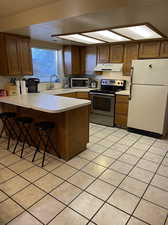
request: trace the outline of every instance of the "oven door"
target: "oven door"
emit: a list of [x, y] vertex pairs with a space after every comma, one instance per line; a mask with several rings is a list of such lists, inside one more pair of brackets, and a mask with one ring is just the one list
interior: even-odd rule
[[113, 126], [114, 122], [115, 106], [115, 95], [104, 94], [96, 93], [92, 93], [91, 96], [91, 102], [92, 100], [91, 109], [91, 122], [108, 126]]

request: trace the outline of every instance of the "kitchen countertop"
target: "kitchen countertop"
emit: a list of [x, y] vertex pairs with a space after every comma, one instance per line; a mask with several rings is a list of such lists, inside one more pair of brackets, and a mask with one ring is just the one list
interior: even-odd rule
[[[55, 89], [42, 91], [42, 93], [48, 93], [46, 94], [56, 95], [69, 93], [82, 92], [89, 92], [91, 90], [95, 90], [95, 88], [78, 88], [80, 89], [76, 88], [77, 89], [69, 88], [65, 89], [61, 88], [63, 89]], [[117, 92], [116, 91], [116, 95], [128, 95], [130, 94], [129, 90], [125, 90]]]
[[130, 95], [130, 91], [128, 90], [123, 90], [115, 93], [117, 94], [115, 95], [127, 95], [125, 96], [129, 95], [128, 96]]
[[89, 92], [90, 90], [94, 90], [94, 88], [68, 88], [66, 89], [62, 88], [60, 89], [54, 89], [42, 91], [42, 93], [45, 93], [53, 95], [65, 94], [69, 93], [82, 92]]
[[16, 96], [1, 97], [0, 99], [0, 103], [4, 103], [18, 106], [36, 110], [45, 112], [50, 113], [58, 113], [71, 110], [77, 108], [78, 108], [89, 105], [92, 103], [88, 100], [84, 100], [80, 99], [70, 98], [59, 96], [55, 96], [51, 94], [38, 93], [36, 94], [31, 94]]

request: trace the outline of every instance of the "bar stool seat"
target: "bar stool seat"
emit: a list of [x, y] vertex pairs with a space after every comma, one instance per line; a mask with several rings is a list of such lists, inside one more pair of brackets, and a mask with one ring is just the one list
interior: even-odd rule
[[17, 138], [17, 141], [13, 150], [13, 154], [14, 154], [18, 145], [21, 140], [22, 136], [23, 138], [22, 147], [21, 151], [20, 158], [22, 158], [24, 149], [26, 142], [30, 147], [34, 142], [30, 133], [31, 125], [32, 127], [33, 119], [30, 117], [17, 117], [16, 120], [15, 119], [17, 125], [19, 129], [19, 134]]
[[8, 150], [10, 146], [10, 142], [11, 138], [15, 139], [13, 138], [17, 137], [17, 134], [11, 120], [13, 119], [13, 122], [16, 116], [16, 113], [12, 112], [3, 112], [1, 113], [0, 114], [0, 118], [2, 122], [3, 125], [0, 133], [0, 138], [1, 138], [4, 132], [7, 131], [8, 139], [7, 150]]
[[43, 122], [39, 122], [34, 124], [37, 131], [38, 136], [39, 138], [39, 142], [37, 146], [33, 157], [32, 162], [34, 162], [37, 152], [39, 152], [41, 145], [42, 142], [44, 146], [44, 147], [42, 163], [42, 167], [44, 166], [45, 156], [46, 153], [48, 149], [49, 145], [53, 148], [57, 156], [60, 158], [60, 156], [55, 147], [51, 139], [52, 132], [55, 127], [55, 124], [53, 122], [47, 121], [41, 121]]
[[33, 119], [30, 117], [17, 117], [16, 120], [16, 122], [24, 124], [29, 124], [33, 122]]
[[52, 122], [42, 121], [44, 122], [35, 123], [35, 127], [39, 129], [40, 130], [44, 130], [44, 131], [49, 129], [53, 129], [55, 126], [56, 125]]

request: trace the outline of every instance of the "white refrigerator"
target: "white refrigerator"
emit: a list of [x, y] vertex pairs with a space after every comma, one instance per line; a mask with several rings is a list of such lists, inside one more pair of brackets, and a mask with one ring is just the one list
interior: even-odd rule
[[168, 128], [168, 59], [151, 59], [147, 60], [133, 60], [132, 64], [133, 70], [132, 68], [132, 73], [130, 89], [130, 98], [129, 103], [128, 118], [127, 127], [150, 132], [162, 135], [166, 135]]

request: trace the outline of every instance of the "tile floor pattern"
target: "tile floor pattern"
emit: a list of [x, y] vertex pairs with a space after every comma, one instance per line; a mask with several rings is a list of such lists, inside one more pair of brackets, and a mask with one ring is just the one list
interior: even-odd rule
[[47, 154], [47, 158], [44, 169], [40, 167], [41, 163], [41, 154], [39, 153], [35, 162], [31, 163], [33, 148], [26, 148], [24, 152], [24, 159], [19, 159], [19, 147], [15, 156], [6, 149], [6, 143], [5, 139], [0, 139], [0, 225], [39, 225], [43, 224], [50, 225], [143, 225], [168, 225], [168, 140], [160, 140], [128, 132], [121, 129], [106, 127], [94, 124], [90, 124], [90, 142], [86, 151], [83, 152], [68, 162], [64, 162], [51, 155]]

